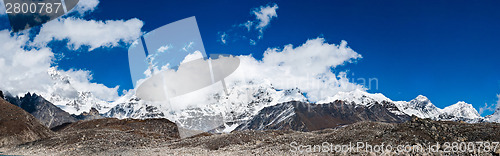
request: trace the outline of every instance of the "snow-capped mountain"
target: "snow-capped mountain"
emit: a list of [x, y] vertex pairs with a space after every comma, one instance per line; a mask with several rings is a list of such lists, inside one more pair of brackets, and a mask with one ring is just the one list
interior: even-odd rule
[[480, 115], [476, 109], [470, 104], [460, 101], [460, 102], [444, 108], [441, 114], [434, 119], [440, 120], [455, 121], [463, 121], [473, 123], [477, 122], [481, 122], [484, 118], [480, 116]]
[[471, 123], [475, 123], [484, 121], [484, 118], [480, 116], [477, 110], [470, 104], [463, 102], [459, 102], [453, 105], [441, 109], [432, 104], [430, 100], [426, 97], [420, 94], [418, 97], [408, 102], [404, 101], [397, 101], [395, 102], [399, 109], [405, 113], [409, 115], [414, 115], [420, 118], [430, 118], [434, 120], [447, 121], [463, 121]]
[[104, 114], [109, 117], [124, 118], [166, 118], [178, 124], [178, 126], [189, 129], [208, 131], [212, 130], [229, 132], [243, 122], [249, 120], [263, 108], [285, 102], [292, 101], [308, 101], [298, 89], [282, 90], [275, 89], [268, 81], [262, 81], [234, 81], [228, 85], [229, 94], [227, 96], [222, 89], [217, 89], [218, 84], [214, 84], [216, 89], [209, 87], [178, 97], [169, 100], [169, 103], [148, 102], [135, 97], [132, 92], [128, 97], [123, 97], [113, 104], [117, 104], [110, 111]]
[[350, 103], [353, 103], [358, 105], [367, 106], [375, 104], [376, 102], [381, 103], [384, 101], [391, 102], [393, 101], [391, 100], [380, 93], [374, 93], [374, 94], [358, 89], [353, 90], [355, 91], [345, 92], [340, 92], [335, 95], [336, 96], [330, 97], [328, 97], [324, 100], [316, 102], [320, 104], [323, 103], [328, 103], [333, 102], [338, 100]]
[[406, 101], [396, 101], [395, 103], [398, 107], [400, 110], [409, 115], [414, 115], [420, 118], [432, 118], [436, 117], [443, 112], [442, 111], [442, 110], [434, 105], [428, 98], [422, 95], [419, 95], [419, 96], [412, 100], [408, 102]]
[[317, 102], [318, 104], [294, 101], [282, 103], [262, 109], [254, 118], [245, 122], [236, 128], [239, 130], [245, 130], [249, 129], [256, 130], [277, 129], [282, 130], [291, 130], [306, 131], [317, 130], [327, 128], [332, 128], [361, 121], [394, 122], [404, 122], [411, 117], [399, 110], [393, 101], [381, 94], [373, 94], [357, 89], [349, 92], [339, 92], [334, 96], [322, 101]]
[[164, 118], [165, 114], [157, 109], [161, 106], [161, 104], [151, 103], [152, 102], [147, 102], [136, 97], [133, 91], [132, 91], [121, 97], [119, 99], [112, 103], [112, 104], [116, 106], [112, 108], [107, 112], [104, 115], [108, 117], [112, 117], [121, 119], [128, 118], [140, 119], [151, 118]]
[[348, 92], [338, 92], [335, 96], [326, 98], [326, 100], [320, 101], [316, 103], [321, 104], [331, 103], [337, 101], [341, 101], [345, 103], [354, 105], [356, 107], [360, 106], [363, 107], [370, 107], [377, 104], [382, 105], [392, 113], [396, 115], [401, 115], [408, 114], [400, 110], [396, 103], [382, 94], [380, 93], [369, 93], [365, 91], [359, 89], [355, 89], [355, 90]]
[[[281, 123], [287, 121], [297, 121], [288, 118], [296, 116], [297, 106], [291, 107], [289, 103], [283, 107], [272, 107], [278, 104], [294, 101], [298, 101], [317, 106], [326, 105], [331, 106], [329, 110], [338, 113], [349, 110], [355, 114], [344, 115], [359, 119], [360, 122], [366, 120], [373, 121], [389, 121], [393, 122], [402, 121], [407, 118], [403, 117], [414, 115], [421, 118], [430, 118], [436, 120], [447, 120], [473, 122], [480, 122], [482, 119], [472, 105], [461, 102], [444, 109], [437, 108], [427, 97], [421, 95], [414, 99], [408, 102], [404, 101], [393, 101], [382, 94], [378, 93], [374, 94], [358, 89], [348, 92], [340, 92], [334, 96], [322, 101], [317, 102], [317, 104], [310, 104], [305, 96], [298, 89], [286, 90], [281, 90], [275, 89], [269, 82], [263, 81], [234, 81], [229, 86], [229, 93], [227, 96], [222, 90], [206, 89], [195, 92], [188, 96], [172, 98], [169, 103], [158, 103], [145, 101], [135, 97], [133, 91], [116, 101], [111, 105], [117, 105], [104, 114], [109, 117], [124, 118], [136, 118], [140, 119], [149, 118], [166, 118], [175, 122], [181, 127], [191, 129], [207, 131], [215, 129], [216, 132], [229, 132], [240, 126], [240, 130], [250, 127], [259, 128], [263, 128], [270, 125], [288, 126]], [[373, 114], [385, 114], [384, 117], [380, 116], [373, 116]], [[271, 108], [281, 108], [278, 110], [268, 110]], [[186, 106], [181, 108], [175, 108], [180, 105]], [[347, 120], [341, 123], [352, 123]], [[270, 121], [264, 121], [268, 116]], [[254, 124], [255, 122], [259, 123], [267, 125]], [[241, 123], [247, 126], [241, 127]], [[256, 120], [257, 114], [260, 119]], [[294, 129], [301, 129], [299, 126]], [[260, 112], [264, 109], [268, 111]], [[253, 122], [254, 125], [248, 122]]]
[[78, 90], [73, 86], [72, 81], [72, 77], [60, 72], [53, 67], [48, 70], [49, 74], [53, 80], [55, 80], [54, 86], [49, 88], [47, 92], [42, 92], [38, 93], [50, 102], [59, 107], [70, 114], [74, 114], [78, 115], [86, 111], [88, 112], [92, 107], [96, 109], [100, 112], [107, 112], [113, 105], [106, 101], [100, 99], [94, 96], [91, 92], [87, 91]]
[[416, 98], [410, 101], [393, 101], [381, 94], [371, 94], [361, 90], [356, 90], [349, 92], [340, 92], [336, 95], [324, 101], [320, 101], [319, 104], [315, 104], [303, 102], [288, 102], [264, 108], [252, 119], [237, 127], [237, 130], [245, 130], [249, 129], [256, 130], [267, 130], [271, 129], [278, 130], [287, 130], [308, 131], [328, 128], [332, 128], [361, 121], [394, 122], [403, 122], [409, 119], [413, 115], [422, 118], [430, 118], [434, 120], [451, 121], [463, 121], [471, 123], [483, 122], [484, 120], [475, 109], [471, 105], [464, 102], [459, 102], [443, 109], [436, 107], [427, 97], [420, 95]]
[[500, 107], [497, 107], [496, 111], [494, 112], [495, 113], [486, 117], [486, 120], [490, 122], [496, 122], [500, 123]]
[[362, 121], [370, 121], [392, 123], [400, 123], [409, 120], [411, 117], [405, 114], [395, 113], [389, 108], [397, 108], [389, 102], [385, 101], [381, 103], [377, 102], [369, 105], [360, 105], [346, 101], [338, 100], [329, 103], [317, 104], [294, 101], [282, 103], [262, 109], [254, 118], [237, 127], [237, 130], [284, 130], [307, 131], [321, 130], [327, 128], [334, 128]]

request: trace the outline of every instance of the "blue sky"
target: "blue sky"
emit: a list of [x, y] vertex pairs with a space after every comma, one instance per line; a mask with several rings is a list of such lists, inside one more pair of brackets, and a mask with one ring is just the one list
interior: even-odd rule
[[[258, 59], [262, 57], [264, 51], [270, 47], [281, 47], [288, 44], [299, 45], [312, 38], [323, 37], [330, 43], [338, 44], [342, 40], [347, 41], [349, 46], [364, 57], [355, 63], [339, 67], [336, 71], [349, 71], [348, 78], [376, 78], [380, 81], [378, 90], [369, 90], [369, 92], [379, 92], [394, 100], [410, 100], [421, 94], [429, 97], [435, 105], [442, 108], [460, 101], [471, 103], [478, 109], [486, 103], [491, 104], [496, 103], [496, 94], [500, 93], [500, 73], [497, 69], [500, 65], [500, 53], [498, 47], [500, 40], [500, 11], [498, 11], [499, 1], [382, 1], [260, 1], [217, 1], [213, 2], [183, 1], [152, 1], [142, 2], [127, 0], [120, 1], [100, 1], [96, 10], [84, 18], [98, 20], [138, 18], [144, 22], [143, 31], [147, 32], [169, 23], [192, 16], [196, 16], [207, 53], [251, 54]], [[94, 82], [102, 83], [109, 87], [120, 85], [120, 90], [127, 90], [133, 88], [129, 72], [126, 46], [111, 48], [99, 48], [90, 52], [81, 49], [74, 52], [67, 49], [63, 43], [53, 42], [51, 46], [66, 56], [56, 64], [63, 69], [84, 69], [92, 71]], [[226, 44], [220, 42], [220, 33], [231, 29], [236, 25], [255, 18], [250, 9], [276, 2], [279, 7], [277, 11], [278, 17], [272, 20], [270, 26], [266, 28], [262, 39], [254, 46], [243, 40], [231, 41]]]

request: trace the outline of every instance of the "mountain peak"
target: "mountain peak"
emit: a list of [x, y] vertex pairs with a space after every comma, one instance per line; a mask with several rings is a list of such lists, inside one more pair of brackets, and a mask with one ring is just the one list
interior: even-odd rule
[[409, 100], [409, 104], [415, 106], [413, 107], [418, 107], [423, 108], [428, 107], [432, 109], [437, 109], [437, 108], [426, 96], [420, 95], [418, 96], [414, 99], [410, 101]]
[[355, 89], [355, 90], [347, 92], [338, 92], [335, 96], [331, 97], [329, 97], [325, 100], [316, 102], [320, 104], [323, 103], [328, 103], [333, 102], [338, 100], [362, 105], [369, 105], [378, 102], [380, 103], [384, 101], [391, 102], [393, 101], [391, 100], [380, 93], [369, 93], [363, 90], [359, 89]]
[[409, 115], [414, 115], [420, 118], [432, 118], [437, 116], [441, 114], [442, 110], [438, 108], [433, 104], [431, 102], [426, 96], [420, 95], [414, 99], [408, 102], [404, 101], [400, 101], [396, 102], [397, 105], [399, 109]]
[[455, 104], [454, 105], [466, 107], [472, 107], [472, 105], [467, 103], [463, 101], [460, 101]]
[[422, 101], [430, 101], [426, 96], [422, 95], [418, 95], [415, 99], [415, 100]]
[[463, 101], [460, 101], [456, 103], [445, 108], [443, 109], [452, 110], [452, 109], [456, 110], [460, 109], [463, 110], [467, 109], [468, 110], [474, 110], [475, 112], [475, 109], [472, 104], [467, 103]]
[[457, 117], [466, 118], [470, 119], [481, 118], [481, 117], [477, 111], [472, 105], [467, 103], [463, 101], [460, 101], [450, 106], [444, 108], [443, 110], [449, 115], [451, 115]]

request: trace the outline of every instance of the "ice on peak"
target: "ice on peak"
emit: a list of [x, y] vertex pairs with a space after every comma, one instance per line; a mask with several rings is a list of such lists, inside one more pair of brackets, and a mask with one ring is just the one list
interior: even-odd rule
[[369, 93], [363, 90], [359, 89], [355, 89], [355, 90], [348, 92], [338, 92], [335, 96], [326, 98], [327, 99], [317, 102], [318, 104], [327, 103], [333, 102], [338, 100], [342, 101], [349, 102], [361, 105], [368, 105], [372, 104], [376, 102], [380, 103], [384, 101], [391, 102], [393, 101], [391, 100], [380, 93]]
[[481, 118], [481, 117], [477, 111], [472, 105], [467, 103], [463, 101], [460, 101], [450, 106], [444, 108], [443, 111], [445, 113], [449, 115], [452, 115], [456, 117], [460, 117], [472, 119], [477, 118]]
[[426, 96], [422, 95], [418, 95], [414, 100], [423, 101], [430, 101]]

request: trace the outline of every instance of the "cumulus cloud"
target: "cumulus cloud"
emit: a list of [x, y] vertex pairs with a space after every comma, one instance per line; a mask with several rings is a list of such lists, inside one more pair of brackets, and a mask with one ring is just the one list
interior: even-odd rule
[[322, 38], [316, 38], [318, 39], [309, 40], [304, 44], [298, 47], [294, 48], [293, 45], [287, 45], [282, 49], [275, 48], [269, 49], [264, 53], [263, 61], [266, 65], [270, 66], [294, 69], [295, 73], [309, 73], [315, 75], [322, 73], [329, 72], [330, 67], [335, 67], [343, 64], [346, 62], [350, 62], [354, 59], [361, 58], [361, 55], [353, 51], [351, 48], [347, 47], [347, 41], [341, 41], [340, 45], [330, 44], [324, 42], [326, 41]]
[[109, 20], [105, 21], [85, 20], [77, 18], [70, 18], [60, 19], [47, 23], [42, 27], [39, 34], [34, 38], [34, 44], [43, 45], [53, 40], [63, 40], [67, 39], [69, 43], [68, 45], [70, 49], [78, 49], [83, 45], [89, 46], [90, 51], [99, 47], [112, 47], [116, 46], [121, 42], [132, 42], [138, 38], [142, 34], [141, 29], [143, 25], [142, 21], [135, 18], [126, 21], [124, 20]]
[[[256, 45], [258, 40], [262, 39], [264, 34], [264, 30], [270, 25], [271, 20], [278, 17], [277, 13], [278, 5], [274, 3], [252, 9], [251, 14], [256, 18], [253, 20], [248, 20], [243, 23], [235, 25], [230, 29], [223, 33], [219, 32], [221, 44], [226, 44], [227, 39], [230, 34], [230, 39], [238, 40], [240, 39], [248, 41], [250, 45]], [[241, 28], [247, 31], [239, 32]], [[257, 32], [257, 35], [252, 34]]]
[[[225, 78], [228, 89], [237, 86], [241, 86], [242, 83], [246, 84], [271, 85], [277, 89], [299, 89], [307, 94], [308, 99], [313, 102], [319, 101], [335, 95], [341, 91], [345, 92], [357, 89], [366, 90], [363, 86], [350, 82], [344, 71], [337, 74], [333, 73], [332, 69], [344, 64], [353, 62], [363, 57], [348, 46], [346, 41], [342, 41], [339, 45], [327, 43], [324, 38], [315, 38], [307, 41], [300, 46], [286, 45], [282, 48], [270, 48], [265, 51], [262, 60], [258, 60], [250, 55], [244, 55], [238, 56], [240, 63], [238, 68], [232, 74]], [[189, 67], [190, 71], [199, 71], [201, 72], [190, 72], [195, 75], [185, 75], [186, 71], [177, 76], [190, 77], [199, 77], [206, 70], [206, 66], [199, 66], [199, 68]], [[190, 78], [174, 78], [168, 83], [175, 84], [189, 84]], [[188, 55], [185, 60], [192, 60], [195, 58], [201, 58], [201, 54], [195, 53], [192, 55]], [[210, 95], [198, 95], [196, 92], [196, 97], [205, 97]], [[174, 70], [170, 76], [177, 77]], [[161, 67], [161, 71], [170, 69]]]
[[[118, 97], [117, 91], [118, 87], [113, 88], [109, 88], [101, 84], [91, 83], [92, 77], [89, 71], [77, 70], [62, 71], [50, 66], [54, 59], [54, 54], [50, 48], [44, 46], [35, 48], [27, 46], [29, 38], [27, 34], [19, 34], [11, 35], [8, 30], [2, 30], [0, 33], [0, 49], [3, 51], [0, 54], [0, 83], [0, 90], [6, 91], [14, 95], [21, 95], [29, 92], [33, 92], [44, 95], [57, 94], [63, 97], [75, 96], [76, 91], [87, 91], [104, 100], [111, 100]], [[68, 80], [71, 85], [67, 85], [62, 79], [56, 79], [48, 73], [50, 69], [69, 77], [63, 80]]]
[[290, 45], [286, 45], [283, 49], [275, 48], [271, 48], [265, 51], [264, 56], [260, 62], [251, 56], [240, 56], [241, 63], [235, 74], [230, 76], [237, 80], [245, 79], [250, 80], [264, 80], [268, 81], [274, 86], [279, 89], [291, 89], [298, 88], [302, 91], [307, 93], [309, 100], [314, 101], [318, 101], [330, 96], [333, 96], [340, 91], [351, 91], [355, 89], [363, 89], [363, 86], [349, 82], [348, 78], [346, 78], [346, 74], [342, 72], [337, 75], [333, 73], [331, 69], [343, 64], [352, 62], [363, 57], [347, 46], [347, 42], [343, 41], [338, 45], [328, 43], [322, 38], [310, 39], [305, 43], [297, 47]]
[[[44, 48], [28, 50], [24, 50], [23, 46], [30, 38], [26, 35], [17, 35], [11, 36], [9, 30], [2, 30], [0, 33], [0, 48], [2, 52], [0, 54], [0, 89], [15, 93], [25, 92], [29, 90], [42, 90], [50, 79], [49, 75], [47, 73], [47, 69], [49, 68], [53, 58], [53, 54], [49, 48]], [[35, 84], [41, 84], [39, 85], [33, 85]]]

